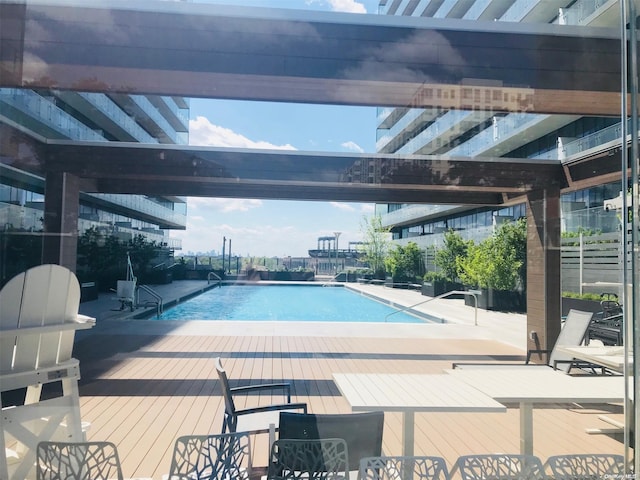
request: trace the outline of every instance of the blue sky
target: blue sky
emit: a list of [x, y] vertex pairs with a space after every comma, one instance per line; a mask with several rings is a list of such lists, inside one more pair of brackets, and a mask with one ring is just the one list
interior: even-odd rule
[[[250, 199], [196, 198], [189, 197], [187, 230], [171, 233], [174, 237], [182, 238], [183, 250], [179, 253], [221, 251], [223, 237], [232, 239], [232, 254], [258, 256], [306, 256], [309, 249], [317, 248], [317, 237], [342, 232], [339, 241], [340, 248], [346, 248], [349, 242], [361, 240], [361, 227], [364, 217], [373, 214], [374, 204], [330, 202], [300, 202]], [[375, 152], [376, 109], [368, 107], [355, 107], [191, 99], [190, 144], [242, 148], [283, 148], [307, 151], [345, 152]], [[376, 13], [378, 0], [206, 0], [211, 3], [363, 13]]]

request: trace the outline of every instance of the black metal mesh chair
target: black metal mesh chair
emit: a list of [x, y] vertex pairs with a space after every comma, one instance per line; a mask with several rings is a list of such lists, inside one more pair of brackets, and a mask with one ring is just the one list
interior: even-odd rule
[[267, 480], [346, 480], [348, 476], [348, 456], [347, 443], [342, 439], [330, 438], [322, 439], [299, 439], [279, 440], [275, 441], [271, 448], [267, 476]]

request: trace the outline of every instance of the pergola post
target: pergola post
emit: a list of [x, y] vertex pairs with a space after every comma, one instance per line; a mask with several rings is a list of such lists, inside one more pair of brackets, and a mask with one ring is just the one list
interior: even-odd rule
[[[532, 191], [527, 196], [527, 349], [545, 349], [552, 348], [560, 331], [561, 323], [561, 298], [560, 189], [555, 186], [548, 189]], [[532, 356], [532, 361], [546, 362], [546, 355]]]
[[42, 262], [61, 265], [74, 272], [76, 271], [79, 204], [79, 178], [75, 175], [64, 172], [48, 172], [46, 176], [43, 249], [42, 254]]

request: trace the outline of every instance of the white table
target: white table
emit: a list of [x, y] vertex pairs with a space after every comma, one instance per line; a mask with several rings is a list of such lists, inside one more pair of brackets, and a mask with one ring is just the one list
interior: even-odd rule
[[[603, 366], [613, 371], [622, 373], [624, 368], [625, 359], [624, 350], [624, 346], [559, 346], [555, 348], [561, 352], [565, 353], [574, 357], [575, 359]], [[631, 363], [631, 359], [628, 361]]]
[[446, 371], [453, 377], [466, 383], [502, 403], [518, 403], [520, 408], [520, 449], [522, 454], [533, 454], [533, 403], [597, 403], [620, 402], [624, 401], [624, 376], [603, 376], [585, 375], [571, 376], [546, 366], [522, 366], [522, 367], [500, 368], [460, 368]]
[[506, 412], [506, 407], [469, 385], [451, 375], [439, 374], [346, 374], [334, 373], [333, 377], [339, 389], [351, 406], [352, 411], [374, 411], [403, 412], [403, 456], [414, 456], [414, 428], [415, 412]]

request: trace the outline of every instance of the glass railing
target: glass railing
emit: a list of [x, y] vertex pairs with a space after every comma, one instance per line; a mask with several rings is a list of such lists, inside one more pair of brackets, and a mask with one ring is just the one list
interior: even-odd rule
[[171, 210], [141, 195], [111, 194], [102, 194], [92, 193], [87, 195], [139, 212], [153, 217], [157, 219], [157, 223], [162, 224], [167, 222], [186, 227], [186, 214]]
[[146, 96], [140, 95], [130, 95], [130, 97], [136, 104], [164, 133], [173, 143], [177, 143], [176, 132], [166, 119], [160, 112], [149, 100]]
[[109, 224], [107, 225], [103, 223], [86, 219], [78, 218], [78, 230], [80, 235], [92, 228], [96, 228], [101, 231], [106, 235], [115, 236], [121, 241], [128, 241], [141, 234], [147, 241], [156, 243], [157, 245], [167, 247], [176, 250], [182, 250], [182, 239], [167, 236], [163, 231], [158, 230], [157, 233], [148, 229], [144, 230]]
[[106, 141], [104, 136], [83, 124], [56, 106], [52, 100], [41, 96], [31, 90], [2, 88], [0, 92], [0, 102], [17, 109], [32, 119], [33, 124], [24, 125], [41, 134], [42, 128], [38, 128], [39, 124], [58, 133], [60, 139], [67, 138], [75, 140], [92, 141]]
[[407, 133], [403, 131], [413, 122], [419, 119], [421, 115], [427, 117], [424, 121], [432, 120], [435, 115], [432, 109], [413, 108], [408, 110], [387, 132], [385, 135], [376, 142], [376, 151], [383, 153], [393, 153], [393, 146], [389, 152], [385, 148], [389, 146], [394, 140], [402, 142], [402, 139], [396, 139], [399, 136]]
[[563, 158], [567, 158], [582, 152], [602, 145], [614, 141], [620, 141], [622, 132], [622, 123], [617, 123], [592, 134], [575, 140], [564, 145], [563, 152]]
[[460, 156], [471, 157], [479, 155], [487, 150], [496, 146], [496, 143], [517, 135], [524, 129], [543, 121], [550, 116], [525, 113], [513, 113], [502, 117], [495, 117], [497, 118], [492, 127], [486, 129], [474, 136], [464, 143], [450, 150], [448, 154], [454, 156]]
[[43, 210], [18, 205], [0, 202], [0, 228], [4, 229], [11, 228], [27, 231], [41, 231], [43, 227], [43, 223], [42, 219], [44, 215]]
[[429, 154], [442, 146], [447, 145], [450, 140], [464, 132], [460, 127], [463, 120], [468, 122], [472, 120], [479, 124], [491, 115], [489, 112], [477, 111], [455, 110], [451, 110], [438, 118], [438, 120], [423, 131], [397, 151], [397, 153], [408, 154], [418, 153]]
[[617, 2], [613, 0], [578, 0], [569, 7], [560, 10], [558, 23], [566, 25], [577, 25], [588, 24], [591, 16], [600, 9], [604, 7], [604, 9], [611, 8], [617, 5]]
[[179, 119], [186, 129], [188, 129], [189, 123], [189, 110], [180, 108], [176, 103], [172, 97], [168, 96], [161, 96], [161, 98], [170, 111]]
[[519, 22], [523, 20], [534, 8], [545, 2], [541, 2], [538, 0], [516, 0], [511, 6], [499, 20], [507, 22]]
[[104, 94], [77, 92], [81, 96], [93, 106], [104, 114], [122, 129], [126, 131], [137, 141], [143, 143], [157, 143], [159, 142], [129, 116], [114, 102]]
[[400, 224], [405, 222], [427, 217], [435, 214], [439, 214], [458, 208], [457, 206], [441, 205], [432, 205], [412, 204], [391, 212], [381, 214], [381, 221], [384, 227]]

